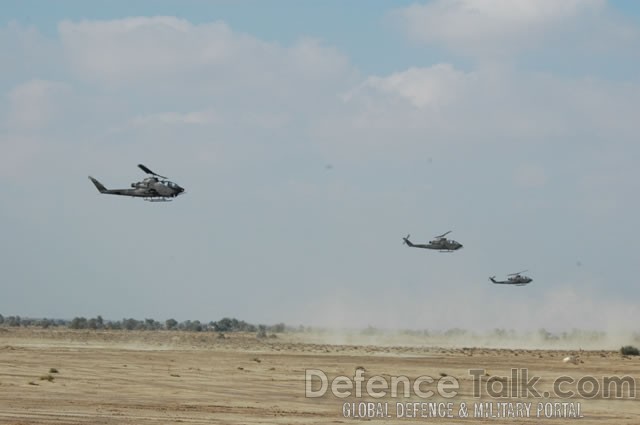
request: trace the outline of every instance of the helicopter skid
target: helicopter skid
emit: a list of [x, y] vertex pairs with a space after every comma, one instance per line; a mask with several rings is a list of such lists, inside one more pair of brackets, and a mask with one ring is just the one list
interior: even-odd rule
[[163, 198], [145, 198], [144, 200], [148, 202], [171, 202], [172, 200], [173, 199]]

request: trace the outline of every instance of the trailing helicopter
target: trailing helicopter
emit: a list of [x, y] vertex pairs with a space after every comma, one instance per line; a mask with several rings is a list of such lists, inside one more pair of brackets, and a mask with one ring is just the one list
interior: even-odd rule
[[136, 197], [142, 197], [145, 201], [158, 202], [166, 202], [171, 200], [184, 192], [184, 189], [175, 183], [170, 181], [165, 177], [155, 173], [142, 164], [137, 164], [141, 170], [150, 175], [141, 181], [131, 184], [131, 189], [108, 189], [97, 180], [89, 175], [89, 177], [100, 193]]
[[455, 240], [447, 239], [444, 237], [452, 231], [449, 231], [441, 235], [433, 237], [436, 239], [429, 241], [429, 244], [414, 244], [409, 240], [410, 234], [403, 238], [403, 242], [410, 247], [416, 248], [420, 248], [438, 250], [442, 252], [451, 252], [459, 249], [464, 246]]
[[525, 270], [520, 272], [507, 275], [508, 277], [506, 281], [496, 281], [494, 275], [488, 279], [495, 284], [503, 284], [519, 286], [523, 286], [528, 284], [534, 280], [529, 277], [520, 275], [528, 270]]

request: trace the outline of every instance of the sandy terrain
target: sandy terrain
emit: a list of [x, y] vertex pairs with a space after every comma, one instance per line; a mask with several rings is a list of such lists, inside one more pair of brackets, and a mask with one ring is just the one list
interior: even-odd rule
[[[253, 335], [232, 334], [221, 340], [215, 333], [94, 331], [80, 331], [0, 328], [0, 423], [19, 424], [247, 424], [270, 423], [295, 424], [337, 424], [372, 420], [381, 423], [493, 423], [562, 424], [575, 421], [581, 424], [640, 424], [640, 406], [636, 395], [624, 390], [620, 400], [601, 391], [593, 398], [561, 399], [557, 397], [519, 399], [520, 387], [513, 387], [516, 396], [492, 399], [486, 393], [479, 399], [473, 397], [473, 380], [468, 369], [484, 369], [487, 376], [511, 376], [511, 368], [527, 368], [529, 375], [541, 376], [535, 390], [551, 391], [555, 378], [565, 375], [578, 379], [591, 375], [601, 380], [603, 376], [640, 376], [640, 358], [626, 358], [613, 351], [587, 351], [580, 353], [567, 351], [421, 347], [417, 346], [331, 345], [297, 334], [259, 340]], [[400, 396], [376, 398], [366, 394], [366, 381], [361, 397], [338, 398], [330, 394], [331, 381], [326, 395], [319, 398], [305, 398], [305, 369], [321, 369], [330, 380], [342, 374], [354, 379], [358, 367], [366, 380], [376, 375], [390, 380], [390, 376], [406, 376], [412, 381], [425, 374], [437, 380], [445, 376], [457, 378], [460, 386], [457, 395], [449, 399], [438, 396], [420, 398], [415, 391], [405, 398], [401, 387]], [[536, 405], [554, 402], [573, 403], [573, 408], [580, 406], [581, 419], [565, 418], [557, 411], [549, 418], [537, 418]], [[514, 410], [518, 402], [532, 403], [530, 418], [495, 417], [500, 414], [498, 403], [511, 403]], [[440, 403], [452, 403], [452, 417], [429, 417], [429, 405], [410, 403]], [[346, 413], [358, 416], [358, 410], [374, 406], [384, 418], [362, 418], [344, 417], [345, 402], [366, 404], [347, 404]], [[479, 403], [489, 403], [494, 410], [480, 419], [474, 409]], [[571, 354], [580, 354], [577, 364], [565, 363], [561, 359]], [[459, 418], [461, 403], [468, 405], [469, 417]], [[447, 416], [446, 405], [432, 404], [440, 414]], [[422, 391], [436, 390], [436, 383], [424, 383]], [[506, 378], [495, 378], [507, 388], [512, 388]], [[415, 409], [419, 418], [405, 417]], [[317, 378], [312, 389], [321, 387]]]

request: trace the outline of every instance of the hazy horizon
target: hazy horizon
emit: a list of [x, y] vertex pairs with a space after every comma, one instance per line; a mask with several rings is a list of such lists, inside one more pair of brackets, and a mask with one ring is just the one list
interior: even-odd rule
[[327, 344], [337, 346], [475, 348], [492, 348], [526, 350], [598, 350], [618, 351], [623, 347], [632, 347], [640, 342], [640, 331], [616, 331], [608, 332], [583, 329], [553, 329], [519, 330], [504, 328], [470, 330], [457, 328], [447, 329], [395, 329], [370, 327], [362, 328], [334, 327], [314, 327], [281, 323], [275, 324], [255, 324], [240, 320], [235, 324], [231, 321], [219, 320], [215, 322], [191, 320], [176, 321], [169, 325], [168, 320], [125, 318], [116, 320], [92, 317], [52, 320], [65, 321], [53, 324], [49, 321], [45, 324], [39, 319], [22, 317], [19, 325], [10, 317], [5, 317], [0, 326], [6, 333], [10, 328], [16, 332], [4, 334], [10, 339], [24, 330], [29, 330], [42, 339], [51, 337], [74, 340], [75, 335], [117, 335], [125, 339], [125, 334], [132, 334], [144, 339], [143, 334], [158, 332], [176, 332], [180, 334], [213, 334], [230, 338], [233, 334], [244, 338], [248, 333], [259, 340], [272, 341], [274, 337], [278, 343]]

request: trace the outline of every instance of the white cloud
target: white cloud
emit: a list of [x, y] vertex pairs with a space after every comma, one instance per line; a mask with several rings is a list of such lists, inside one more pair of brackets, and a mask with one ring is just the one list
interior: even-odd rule
[[351, 92], [345, 97], [347, 101], [364, 89], [374, 89], [381, 93], [399, 96], [410, 101], [417, 108], [431, 107], [436, 108], [452, 103], [474, 78], [472, 73], [465, 73], [455, 69], [449, 64], [438, 64], [428, 68], [411, 68], [405, 71], [395, 73], [385, 77], [368, 77], [356, 90]]
[[321, 79], [344, 78], [345, 72], [349, 72], [351, 66], [348, 58], [337, 49], [333, 47], [329, 47], [324, 45], [321, 40], [308, 38], [303, 38], [297, 42], [290, 48], [286, 50], [288, 58], [294, 67], [294, 73], [308, 78]]
[[603, 13], [606, 7], [606, 0], [434, 0], [424, 4], [414, 4], [396, 12], [410, 37], [418, 42], [443, 45], [454, 50], [471, 56], [492, 55], [503, 55], [522, 48], [531, 47], [553, 39], [558, 33], [576, 31], [574, 25], [582, 19]]
[[[384, 77], [371, 77], [344, 97], [346, 104], [354, 107], [360, 118], [365, 120], [360, 126], [381, 127], [386, 123], [402, 128], [438, 129], [443, 127], [456, 133], [462, 132], [471, 138], [482, 135], [485, 141], [491, 133], [495, 141], [509, 139], [515, 143], [524, 140], [538, 139], [542, 143], [547, 143], [548, 138], [571, 140], [594, 131], [615, 135], [616, 140], [630, 140], [640, 124], [634, 117], [634, 112], [640, 105], [640, 83], [617, 82], [588, 78], [567, 78], [544, 74], [521, 72], [512, 69], [490, 68], [469, 72], [459, 70], [448, 64], [439, 64], [428, 68], [414, 68]], [[433, 112], [438, 112], [436, 121]]]
[[58, 101], [68, 88], [65, 84], [43, 80], [32, 80], [19, 85], [12, 89], [8, 95], [9, 105], [9, 109], [7, 123], [9, 127], [18, 128], [25, 130], [41, 128], [51, 122], [59, 110]]
[[292, 80], [325, 80], [343, 76], [345, 72], [350, 72], [349, 60], [336, 49], [324, 46], [319, 40], [302, 39], [290, 47], [284, 47], [233, 31], [223, 21], [195, 25], [182, 19], [161, 16], [150, 17], [128, 18], [110, 21], [61, 22], [58, 27], [61, 40], [68, 60], [79, 77], [85, 80], [106, 82], [110, 84], [145, 83], [156, 84], [169, 81], [181, 89], [200, 83], [200, 90], [209, 92], [223, 89], [231, 83], [231, 88], [235, 88], [242, 82], [246, 88], [272, 84], [281, 87]]
[[228, 59], [233, 53], [233, 35], [228, 26], [220, 22], [195, 26], [184, 20], [171, 17], [137, 17], [108, 21], [85, 21], [79, 22], [63, 21], [58, 26], [60, 37], [68, 59], [77, 71], [86, 78], [110, 81], [141, 79], [148, 77], [171, 75], [182, 69], [188, 69], [201, 64], [214, 64]]
[[177, 125], [190, 126], [188, 137], [193, 140], [212, 140], [198, 131], [214, 132], [217, 140], [237, 138], [239, 133], [251, 143], [261, 143], [263, 130], [276, 130], [292, 124], [301, 125], [308, 117], [320, 114], [335, 105], [337, 94], [357, 84], [357, 73], [343, 52], [316, 39], [302, 38], [288, 46], [266, 42], [252, 36], [233, 31], [223, 22], [195, 24], [173, 17], [145, 17], [106, 21], [63, 22], [59, 24], [60, 37], [69, 69], [76, 78], [93, 88], [91, 106], [94, 111], [91, 119], [112, 120], [106, 124], [124, 138], [123, 129], [145, 129], [147, 136], [157, 133], [165, 140], [180, 135]]
[[51, 145], [47, 140], [52, 138], [52, 132], [54, 128], [59, 128], [58, 121], [63, 115], [63, 100], [70, 92], [70, 88], [65, 84], [48, 80], [34, 79], [16, 86], [7, 93], [5, 113], [0, 115], [0, 175], [9, 176], [16, 176], [22, 173], [30, 171], [28, 164]]
[[14, 21], [10, 21], [4, 27], [0, 27], [0, 57], [2, 57], [2, 81], [14, 83], [20, 81], [42, 78], [58, 70], [61, 55], [59, 43], [42, 35], [36, 28], [24, 26]]
[[186, 113], [172, 112], [168, 112], [151, 114], [134, 117], [131, 121], [131, 125], [135, 127], [143, 127], [157, 125], [174, 125], [178, 124], [191, 125], [213, 124], [219, 121], [219, 116], [213, 110], [204, 110], [202, 111], [195, 111]]
[[[606, 0], [567, 0], [560, 2], [553, 0], [436, 0], [425, 4], [422, 8], [452, 19], [456, 19], [462, 15], [477, 25], [490, 20], [497, 22], [529, 24], [557, 20], [575, 16], [587, 10], [601, 10], [606, 4]], [[527, 31], [524, 27], [518, 31]], [[473, 27], [465, 30], [472, 31]]]

